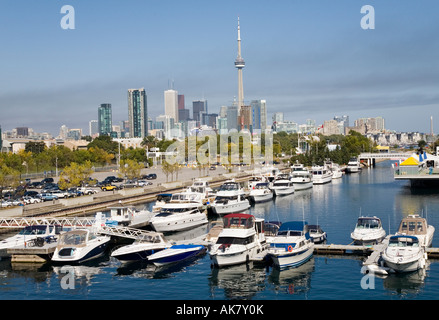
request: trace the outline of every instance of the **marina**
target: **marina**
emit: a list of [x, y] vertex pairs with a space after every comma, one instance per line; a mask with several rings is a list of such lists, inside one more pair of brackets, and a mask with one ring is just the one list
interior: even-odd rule
[[[142, 294], [136, 298], [147, 299], [167, 299], [171, 297], [160, 296], [160, 292], [166, 292], [166, 286], [171, 284], [173, 278], [190, 281], [192, 271], [212, 279], [206, 282], [196, 276], [193, 290], [183, 293], [178, 290], [183, 297], [207, 299], [229, 299], [235, 296], [248, 298], [271, 299], [280, 294], [284, 298], [304, 298], [304, 294], [309, 297], [318, 299], [326, 298], [306, 283], [313, 277], [313, 287], [329, 282], [323, 278], [325, 268], [336, 276], [341, 271], [346, 282], [353, 284], [351, 278], [361, 279], [363, 267], [375, 265], [387, 246], [390, 236], [386, 237], [381, 243], [369, 245], [354, 245], [349, 237], [356, 224], [360, 204], [363, 212], [373, 212], [380, 218], [389, 236], [394, 234], [405, 211], [408, 197], [414, 204], [406, 208], [417, 208], [416, 212], [421, 214], [427, 210], [429, 224], [437, 225], [435, 194], [413, 195], [403, 183], [393, 181], [392, 171], [389, 167], [389, 162], [383, 162], [373, 169], [367, 169], [353, 175], [348, 175], [323, 185], [316, 185], [309, 189], [298, 191], [290, 195], [274, 198], [271, 202], [253, 203], [246, 213], [266, 222], [277, 220], [283, 222], [305, 218], [311, 225], [318, 223], [327, 233], [327, 243], [314, 243], [313, 256], [296, 268], [277, 271], [276, 267], [264, 267], [255, 259], [251, 266], [247, 263], [224, 267], [211, 267], [212, 261], [209, 255], [197, 254], [186, 262], [181, 262], [172, 267], [163, 265], [159, 267], [151, 263], [134, 266], [127, 265], [108, 254], [98, 258], [96, 262], [90, 261], [86, 265], [99, 273], [91, 276], [99, 280], [101, 273], [111, 277], [112, 272], [126, 274], [120, 280], [131, 283], [135, 276], [164, 287], [154, 294]], [[0, 224], [10, 228], [41, 223], [60, 223], [72, 226], [91, 226], [95, 221], [94, 217], [46, 218], [3, 218]], [[11, 272], [19, 264], [21, 270], [32, 269], [31, 264], [22, 262], [27, 258], [54, 252], [56, 245], [48, 243], [41, 247], [14, 248], [10, 253], [16, 256], [21, 256], [24, 260], [1, 260], [5, 272]], [[380, 210], [372, 211], [373, 205], [365, 201], [374, 193], [370, 194], [372, 185], [379, 192], [383, 183], [392, 192], [395, 210], [389, 216], [389, 204], [384, 204]], [[193, 230], [194, 235], [174, 243], [187, 247], [201, 245], [209, 250], [209, 246], [204, 237], [209, 230], [211, 224], [219, 216], [209, 216], [209, 224], [198, 227]], [[139, 234], [134, 233], [135, 228], [120, 226], [103, 225], [101, 232], [114, 237], [129, 239], [135, 241], [148, 234], [152, 231], [141, 230]], [[428, 258], [420, 286], [424, 288], [429, 281], [429, 275], [434, 277], [439, 253], [437, 242], [433, 238], [432, 247], [424, 249]], [[387, 289], [372, 292], [362, 290], [359, 286], [360, 280], [356, 280], [358, 290], [364, 294], [386, 299], [385, 293]], [[361, 188], [362, 203], [346, 201], [347, 197], [354, 200], [357, 195], [356, 188]], [[210, 287], [211, 294], [202, 297], [198, 294], [206, 284]], [[377, 284], [392, 280], [399, 279], [398, 275], [389, 275], [383, 280], [376, 280]], [[341, 210], [349, 222], [340, 224], [340, 216], [335, 213]], [[341, 281], [341, 277], [333, 276], [330, 281], [334, 287], [336, 280]], [[428, 208], [417, 199], [429, 199]], [[266, 288], [261, 291], [255, 288], [262, 284]], [[421, 293], [414, 293], [415, 297], [426, 296]], [[150, 210], [154, 202], [145, 204]], [[168, 237], [173, 238], [179, 235], [174, 232]], [[231, 279], [235, 279], [236, 285], [231, 287]], [[339, 292], [337, 298], [348, 297]], [[93, 283], [86, 286], [93, 292]], [[327, 298], [334, 295], [326, 290]], [[159, 278], [167, 273], [166, 280]], [[284, 292], [279, 292], [279, 288], [286, 288]], [[296, 279], [295, 273], [303, 275]], [[65, 296], [66, 292], [61, 291], [61, 297]], [[39, 260], [44, 267], [48, 264]], [[413, 272], [406, 277], [413, 277]], [[349, 292], [349, 299], [354, 294]], [[122, 294], [121, 299], [128, 298]], [[350, 216], [345, 212], [353, 212]], [[124, 270], [130, 270], [127, 275]]]

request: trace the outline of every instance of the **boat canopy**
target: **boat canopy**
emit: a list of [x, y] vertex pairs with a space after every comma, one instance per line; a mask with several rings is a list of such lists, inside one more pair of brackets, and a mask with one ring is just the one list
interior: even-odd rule
[[77, 246], [85, 246], [86, 243], [88, 239], [89, 232], [86, 230], [72, 230], [61, 235], [59, 242], [59, 245], [63, 246], [67, 245], [72, 246], [72, 245]]
[[255, 217], [252, 215], [241, 213], [232, 213], [234, 214], [229, 214], [223, 217], [224, 228], [242, 228], [247, 229], [252, 228], [254, 227]]
[[286, 222], [281, 225], [279, 229], [278, 234], [280, 236], [300, 236], [304, 234], [307, 240], [308, 238], [309, 240], [308, 223], [305, 221], [289, 221], [291, 222]]
[[219, 191], [231, 191], [238, 190], [239, 188], [239, 184], [236, 182], [226, 182], [219, 187]]

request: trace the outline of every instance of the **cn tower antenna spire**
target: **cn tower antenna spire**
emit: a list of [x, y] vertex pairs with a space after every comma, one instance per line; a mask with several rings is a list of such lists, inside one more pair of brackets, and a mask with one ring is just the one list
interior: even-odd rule
[[238, 70], [238, 106], [239, 110], [240, 110], [244, 103], [244, 94], [243, 87], [242, 74], [242, 70], [245, 66], [245, 64], [244, 60], [241, 55], [241, 39], [240, 28], [240, 24], [239, 15], [238, 18], [238, 55], [235, 61], [235, 66]]

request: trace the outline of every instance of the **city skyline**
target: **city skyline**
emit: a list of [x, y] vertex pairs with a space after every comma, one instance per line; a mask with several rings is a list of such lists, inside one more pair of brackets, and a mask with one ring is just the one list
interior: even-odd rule
[[[234, 1], [201, 4], [197, 1], [157, 3], [130, 1], [121, 6], [99, 1], [88, 3], [73, 0], [69, 3], [75, 10], [75, 30], [63, 30], [60, 26], [62, 3], [50, 0], [43, 3], [19, 1], [0, 4], [0, 25], [4, 49], [0, 54], [4, 64], [2, 68], [0, 99], [1, 116], [0, 123], [4, 131], [19, 127], [30, 127], [39, 132], [47, 131], [57, 136], [61, 125], [86, 131], [89, 121], [97, 118], [97, 109], [102, 103], [112, 104], [113, 124], [128, 119], [127, 89], [144, 87], [148, 101], [148, 116], [153, 119], [164, 113], [163, 93], [171, 79], [177, 92], [186, 96], [186, 108], [190, 109], [191, 101], [208, 100], [210, 112], [219, 113], [221, 106], [229, 106], [238, 98], [236, 68], [232, 64], [236, 57], [236, 22], [239, 15], [246, 61], [245, 86], [245, 104], [257, 99], [266, 100], [268, 120], [276, 112], [283, 112], [286, 119], [300, 123], [313, 118], [320, 124], [336, 115], [348, 114], [352, 119], [381, 116], [386, 119], [386, 127], [391, 130], [430, 132], [431, 117], [438, 119], [439, 45], [435, 34], [439, 24], [434, 14], [439, 5], [433, 1], [423, 1], [415, 6], [410, 1], [341, 1], [329, 4], [323, 1], [278, 1], [275, 6], [262, 2], [243, 1], [237, 13]], [[360, 11], [365, 4], [375, 7], [375, 30], [365, 30], [359, 25], [363, 15]]]

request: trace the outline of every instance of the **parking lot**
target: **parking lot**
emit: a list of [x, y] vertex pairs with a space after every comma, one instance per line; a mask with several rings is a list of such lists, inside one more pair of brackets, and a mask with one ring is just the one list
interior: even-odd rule
[[[47, 202], [56, 203], [58, 199], [70, 197], [74, 197], [92, 193], [99, 197], [107, 195], [111, 192], [124, 188], [128, 188], [141, 187], [146, 188], [149, 186], [153, 187], [168, 182], [184, 182], [191, 181], [196, 178], [209, 176], [214, 177], [227, 172], [224, 168], [220, 166], [212, 168], [201, 169], [184, 167], [178, 173], [178, 178], [175, 174], [166, 176], [162, 171], [160, 166], [156, 167], [142, 169], [141, 176], [156, 174], [156, 179], [140, 179], [137, 181], [130, 181], [124, 180], [102, 185], [102, 181], [111, 176], [118, 177], [117, 171], [94, 172], [90, 178], [97, 180], [99, 184], [82, 188], [73, 188], [70, 192], [58, 190], [57, 185], [59, 177], [53, 177], [53, 182], [50, 178], [45, 185], [40, 187], [29, 187], [22, 191], [20, 196], [13, 196], [14, 192], [2, 194], [5, 196], [1, 204], [1, 208], [8, 207], [19, 206]], [[43, 179], [35, 179], [30, 182], [42, 182]], [[30, 194], [23, 197], [25, 191]], [[235, 168], [236, 173], [242, 168]]]

